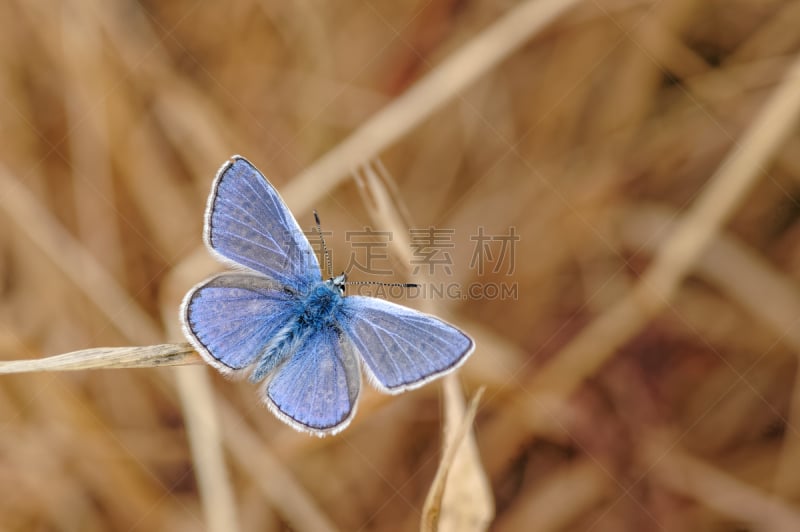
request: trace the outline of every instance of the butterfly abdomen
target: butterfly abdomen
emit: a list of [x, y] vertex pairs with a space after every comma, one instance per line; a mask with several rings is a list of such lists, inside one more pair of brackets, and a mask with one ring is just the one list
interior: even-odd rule
[[295, 353], [305, 340], [307, 335], [299, 325], [296, 320], [291, 320], [288, 324], [278, 331], [265, 348], [258, 358], [254, 368], [249, 377], [250, 382], [259, 382], [289, 357]]

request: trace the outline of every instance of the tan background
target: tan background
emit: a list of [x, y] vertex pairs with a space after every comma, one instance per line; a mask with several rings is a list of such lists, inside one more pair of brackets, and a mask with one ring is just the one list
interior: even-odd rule
[[[407, 228], [432, 226], [454, 230], [453, 272], [422, 281], [517, 285], [518, 299], [408, 300], [408, 304], [443, 314], [478, 338], [478, 350], [449, 386], [468, 398], [485, 385], [474, 426], [478, 453], [464, 457], [465, 470], [451, 477], [441, 514], [447, 526], [480, 528], [495, 510], [494, 530], [669, 531], [800, 530], [800, 398], [796, 354], [800, 346], [800, 146], [795, 119], [800, 105], [800, 3], [780, 0], [707, 2], [678, 0], [320, 2], [135, 2], [12, 0], [0, 3], [0, 358], [38, 358], [96, 346], [132, 346], [181, 341], [176, 310], [186, 289], [218, 268], [201, 245], [202, 215], [214, 171], [234, 152], [247, 156], [273, 180], [306, 229], [318, 209], [340, 272], [350, 252], [345, 231], [369, 227], [393, 232], [393, 280], [409, 281]], [[416, 530], [442, 455], [443, 414], [459, 404], [437, 383], [391, 399], [366, 389], [354, 424], [339, 436], [321, 440], [292, 432], [258, 404], [255, 387], [208, 372], [214, 396], [207, 396], [202, 366], [33, 373], [0, 377], [0, 530], [17, 530]], [[491, 234], [519, 233], [513, 272], [479, 275], [468, 264], [479, 225]], [[386, 168], [382, 179], [356, 182], [348, 172], [378, 156]], [[221, 448], [214, 439], [214, 412], [221, 414]]]

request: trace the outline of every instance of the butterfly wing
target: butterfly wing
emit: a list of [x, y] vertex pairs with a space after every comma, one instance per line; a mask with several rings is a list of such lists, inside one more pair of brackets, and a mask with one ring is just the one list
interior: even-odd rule
[[277, 416], [298, 430], [309, 432], [320, 436], [337, 433], [347, 426], [355, 413], [356, 405], [360, 391], [360, 371], [358, 358], [352, 346], [340, 332], [330, 327], [323, 327], [310, 334], [293, 355], [288, 357], [267, 382], [264, 391], [264, 401]]
[[437, 318], [403, 306], [372, 297], [349, 296], [344, 298], [343, 309], [340, 318], [340, 325], [357, 349], [365, 363], [370, 380], [381, 390], [390, 393], [397, 393], [418, 387], [454, 369], [463, 363], [475, 348], [471, 338], [453, 326]]
[[278, 331], [294, 318], [295, 296], [264, 276], [246, 273], [224, 273], [213, 277], [196, 286], [188, 292], [180, 309], [185, 335], [206, 361], [224, 373], [231, 373], [244, 369], [255, 362]]
[[213, 185], [206, 213], [205, 228], [205, 240], [209, 248], [224, 260], [230, 261], [236, 266], [242, 265], [259, 272], [296, 292], [301, 292], [322, 279], [319, 264], [309, 243], [296, 221], [273, 186], [249, 161], [240, 156], [235, 156], [225, 163], [219, 171]]

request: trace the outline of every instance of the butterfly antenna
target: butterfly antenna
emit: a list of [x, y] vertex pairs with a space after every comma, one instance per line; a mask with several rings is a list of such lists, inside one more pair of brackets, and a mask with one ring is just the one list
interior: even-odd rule
[[344, 283], [347, 285], [372, 285], [391, 286], [407, 288], [416, 288], [421, 286], [415, 283], [388, 283], [377, 281], [351, 281]]
[[321, 225], [320, 220], [318, 214], [315, 209], [313, 212], [316, 224], [316, 229], [319, 235], [321, 242], [324, 257], [326, 265], [327, 271], [329, 277], [333, 277], [332, 266], [331, 258], [327, 248], [325, 242], [321, 229]]

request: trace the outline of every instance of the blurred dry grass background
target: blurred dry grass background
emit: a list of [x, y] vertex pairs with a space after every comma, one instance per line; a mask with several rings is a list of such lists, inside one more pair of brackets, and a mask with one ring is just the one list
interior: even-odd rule
[[[0, 3], [0, 353], [3, 360], [37, 358], [86, 348], [180, 342], [177, 308], [185, 290], [218, 268], [201, 245], [202, 214], [214, 171], [234, 152], [249, 157], [279, 188], [305, 228], [311, 225], [310, 207], [320, 212], [338, 272], [347, 265], [347, 229], [394, 230], [395, 272], [408, 280], [407, 226], [454, 229], [453, 274], [438, 281], [517, 284], [519, 299], [409, 301], [447, 316], [478, 338], [478, 350], [454, 379], [390, 399], [366, 389], [353, 425], [339, 436], [320, 440], [296, 433], [269, 415], [250, 384], [226, 381], [202, 367], [25, 373], [0, 377], [0, 530], [417, 530], [442, 457], [443, 432], [457, 434], [462, 398], [485, 386], [464, 468], [451, 470], [449, 513], [477, 528], [495, 505], [495, 530], [679, 531], [800, 530], [800, 286], [800, 142], [795, 124], [800, 104], [800, 1], [621, 0], [500, 2], [403, 1], [387, 2], [239, 0], [229, 3], [10, 0]], [[519, 233], [514, 272], [479, 275], [469, 265], [479, 225], [489, 234]], [[349, 173], [379, 156], [389, 176]], [[480, 489], [484, 472], [492, 497]]]

